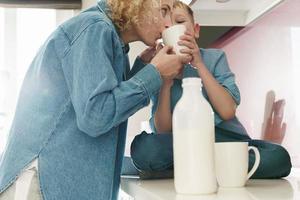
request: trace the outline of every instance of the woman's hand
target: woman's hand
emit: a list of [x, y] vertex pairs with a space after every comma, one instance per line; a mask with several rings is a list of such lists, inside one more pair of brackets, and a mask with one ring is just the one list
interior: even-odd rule
[[177, 55], [173, 53], [172, 47], [168, 46], [164, 46], [154, 57], [151, 61], [151, 65], [152, 63], [157, 69], [160, 73], [163, 80], [172, 80], [182, 71], [183, 67], [183, 65], [188, 63], [192, 60], [192, 56], [188, 54], [181, 55]]

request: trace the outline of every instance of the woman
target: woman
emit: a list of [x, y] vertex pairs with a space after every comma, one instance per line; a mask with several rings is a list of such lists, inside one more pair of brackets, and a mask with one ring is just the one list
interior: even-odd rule
[[[199, 36], [200, 26], [196, 23], [194, 23], [193, 12], [187, 5], [179, 1], [175, 1], [172, 15], [172, 21], [176, 24], [184, 24], [187, 29], [187, 34], [181, 37], [180, 45], [187, 46], [192, 52], [192, 59], [191, 64], [194, 68], [190, 66], [185, 67], [183, 74], [175, 79], [164, 81], [161, 87], [160, 93], [152, 96], [153, 103], [152, 112], [152, 116], [150, 120], [150, 124], [154, 133], [150, 134], [143, 133], [135, 137], [131, 146], [131, 156], [136, 167], [140, 170], [141, 175], [145, 178], [172, 177], [173, 162], [172, 127], [172, 113], [175, 105], [182, 95], [181, 77], [201, 77], [203, 84], [203, 94], [210, 103], [215, 113], [215, 130], [217, 142], [228, 141], [248, 141], [250, 146], [255, 146], [259, 149], [261, 157], [260, 165], [252, 178], [278, 178], [286, 176], [290, 173], [291, 167], [291, 163], [289, 154], [282, 146], [270, 143], [260, 140], [252, 140], [248, 135], [245, 129], [235, 116], [236, 107], [240, 102], [240, 94], [234, 79], [234, 75], [231, 71], [228, 65], [224, 51], [213, 49], [199, 49], [196, 40]], [[253, 152], [250, 152], [249, 161], [249, 168], [251, 169], [255, 159]]]
[[[187, 54], [180, 57], [171, 53], [171, 47], [165, 47], [152, 59], [150, 63], [134, 75], [129, 72], [129, 64], [127, 56], [129, 42], [141, 41], [150, 46], [155, 46], [155, 41], [161, 37], [161, 32], [171, 24], [170, 14], [173, 0], [135, 0], [128, 4], [127, 0], [108, 0], [99, 2], [98, 5], [87, 10], [58, 27], [41, 48], [32, 63], [25, 78], [19, 98], [14, 120], [10, 132], [8, 143], [0, 164], [0, 192], [3, 199], [10, 189], [18, 191], [18, 175], [21, 180], [28, 171], [35, 171], [28, 176], [33, 177], [34, 187], [27, 190], [29, 199], [71, 199], [90, 200], [94, 199], [113, 200], [117, 199], [120, 179], [120, 173], [126, 135], [127, 118], [149, 103], [150, 96], [158, 92], [163, 78], [174, 78], [182, 68], [182, 64], [190, 62], [191, 56]], [[31, 197], [36, 193], [31, 191], [40, 189], [40, 196]]]

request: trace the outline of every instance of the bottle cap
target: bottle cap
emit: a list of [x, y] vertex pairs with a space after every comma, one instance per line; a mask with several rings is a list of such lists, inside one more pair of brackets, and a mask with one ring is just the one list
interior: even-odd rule
[[189, 77], [191, 78], [184, 78], [182, 81], [182, 87], [192, 85], [196, 85], [202, 87], [201, 78], [193, 77]]

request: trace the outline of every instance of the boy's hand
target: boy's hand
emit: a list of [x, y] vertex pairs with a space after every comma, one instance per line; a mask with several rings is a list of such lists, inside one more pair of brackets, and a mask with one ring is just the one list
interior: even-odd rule
[[184, 35], [180, 37], [180, 41], [177, 43], [182, 46], [184, 46], [188, 47], [181, 50], [180, 49], [181, 53], [189, 54], [192, 55], [191, 65], [195, 67], [201, 65], [203, 62], [201, 56], [199, 52], [199, 48], [194, 36], [189, 32], [187, 30]]
[[157, 53], [157, 52], [161, 50], [163, 46], [162, 45], [161, 43], [158, 43], [156, 47], [149, 47], [142, 52], [139, 56], [141, 59], [145, 64], [150, 63], [150, 62]]
[[155, 55], [155, 51], [156, 51], [155, 47], [149, 47], [143, 51], [139, 56], [144, 63], [149, 63], [154, 56]]
[[265, 140], [266, 140], [280, 144], [281, 144], [285, 136], [287, 125], [284, 121], [283, 123], [284, 111], [285, 101], [284, 99], [280, 99], [280, 100], [273, 102], [272, 111], [270, 114], [269, 118], [268, 116], [266, 127], [264, 131], [263, 138]]

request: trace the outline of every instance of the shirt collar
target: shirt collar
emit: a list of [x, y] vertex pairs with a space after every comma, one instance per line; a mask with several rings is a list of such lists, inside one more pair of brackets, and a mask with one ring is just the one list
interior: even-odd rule
[[123, 51], [123, 52], [127, 54], [128, 53], [130, 49], [129, 45], [124, 43], [124, 42], [120, 36], [120, 32], [117, 26], [115, 26], [111, 19], [109, 17], [107, 13], [111, 12], [107, 4], [106, 0], [101, 0], [99, 1], [97, 6], [101, 13], [103, 13], [107, 20], [115, 29], [119, 37], [119, 40], [121, 44]]

